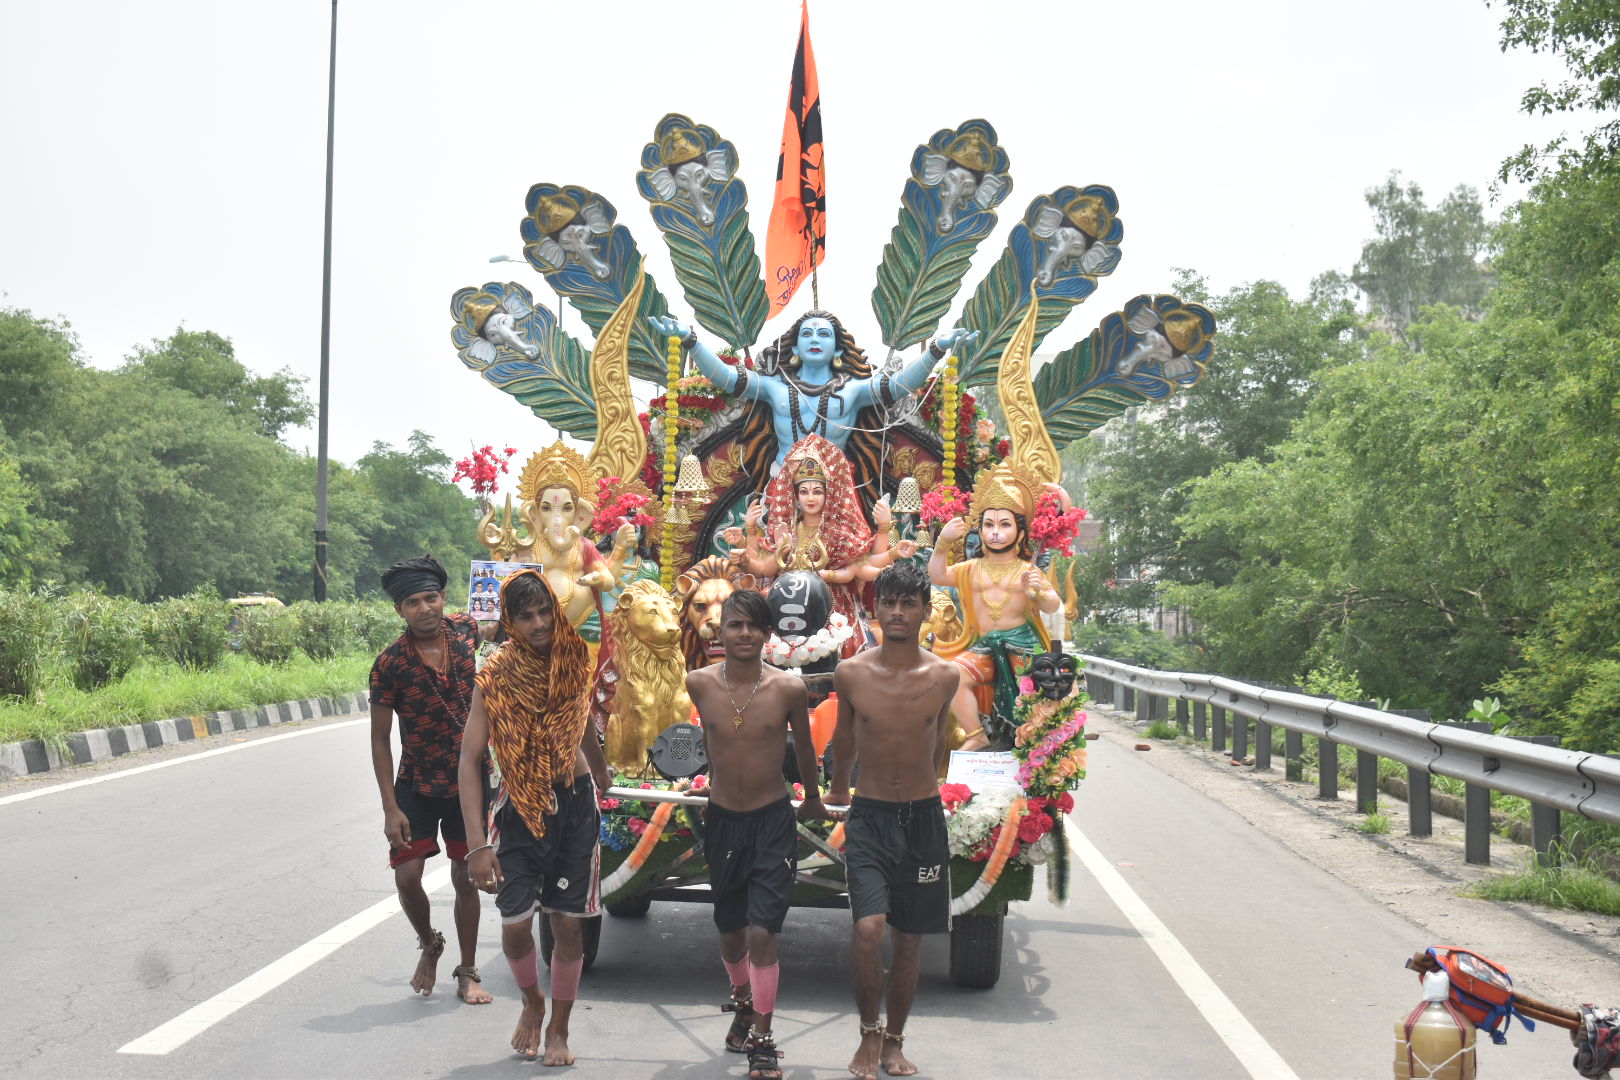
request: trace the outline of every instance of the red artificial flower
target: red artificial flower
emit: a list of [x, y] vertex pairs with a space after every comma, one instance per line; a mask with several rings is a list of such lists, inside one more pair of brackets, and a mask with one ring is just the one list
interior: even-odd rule
[[491, 445], [473, 450], [472, 455], [455, 463], [455, 468], [451, 483], [467, 480], [475, 495], [488, 500], [496, 491], [498, 486], [497, 474], [509, 472], [507, 459], [517, 452], [514, 448], [506, 448], [503, 455], [496, 452]]
[[1070, 792], [1065, 791], [1060, 793], [1056, 800], [1056, 805], [1062, 813], [1067, 814], [1072, 812], [1074, 805], [1074, 799]]
[[620, 799], [609, 797], [604, 797], [599, 800], [599, 807], [603, 810], [609, 810], [616, 809], [620, 804]]
[[973, 797], [973, 793], [967, 785], [961, 784], [946, 783], [939, 786], [940, 799], [947, 809], [953, 810], [969, 801]]
[[1032, 843], [1038, 840], [1047, 830], [1041, 827], [1041, 823], [1050, 821], [1044, 813], [1032, 813], [1024, 816], [1018, 826], [1018, 838], [1025, 843]]
[[627, 822], [627, 828], [633, 834], [639, 836], [643, 834], [648, 824], [644, 819], [637, 817], [631, 817]]
[[920, 516], [925, 523], [936, 521], [943, 522], [966, 514], [971, 504], [969, 495], [953, 485], [939, 485], [922, 496], [922, 508]]
[[1072, 543], [1086, 514], [1085, 510], [1078, 508], [1062, 509], [1062, 500], [1056, 492], [1047, 492], [1038, 499], [1036, 514], [1029, 527], [1030, 540], [1037, 549], [1056, 549], [1066, 556], [1073, 556]]
[[995, 444], [995, 452], [999, 458], [1004, 459], [1010, 454], [1010, 439], [1003, 437]]

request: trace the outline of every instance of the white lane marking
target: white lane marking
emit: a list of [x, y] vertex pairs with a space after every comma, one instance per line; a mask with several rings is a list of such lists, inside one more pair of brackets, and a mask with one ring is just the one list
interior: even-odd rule
[[153, 771], [236, 751], [289, 739], [370, 723], [369, 716], [358, 719], [275, 735], [148, 764], [73, 781], [53, 785], [0, 798], [0, 806]]
[[1131, 888], [1120, 873], [1077, 828], [1065, 829], [1073, 851], [1140, 935], [1200, 1014], [1254, 1080], [1298, 1080], [1297, 1075], [1252, 1025], [1141, 898]]
[[[117, 1052], [124, 1054], [159, 1055], [167, 1054], [243, 1007], [263, 996], [400, 911], [398, 896], [381, 901], [340, 923], [223, 991], [146, 1034], [120, 1047]], [[424, 891], [431, 894], [450, 883], [450, 868], [446, 866], [422, 877]]]

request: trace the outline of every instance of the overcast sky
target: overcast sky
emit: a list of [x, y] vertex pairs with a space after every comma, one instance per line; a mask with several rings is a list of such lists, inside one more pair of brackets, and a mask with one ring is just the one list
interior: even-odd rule
[[[1168, 291], [1178, 266], [1201, 272], [1216, 290], [1267, 277], [1300, 294], [1321, 270], [1350, 268], [1372, 226], [1362, 195], [1396, 168], [1434, 200], [1461, 182], [1486, 188], [1503, 156], [1564, 126], [1518, 113], [1524, 87], [1562, 72], [1549, 58], [1499, 52], [1497, 9], [1476, 0], [1053, 2], [812, 0], [827, 149], [829, 242], [821, 293], [871, 351], [879, 342], [868, 299], [915, 145], [972, 117], [991, 121], [1010, 155], [1014, 187], [958, 298], [957, 313], [1032, 197], [1065, 184], [1114, 186], [1126, 231], [1120, 268], [1045, 341], [1048, 351], [1068, 346], [1136, 293]], [[679, 315], [690, 318], [634, 178], [642, 147], [665, 112], [684, 112], [737, 145], [757, 236], [762, 239], [799, 16], [799, 0], [708, 0], [704, 3], [340, 0], [338, 40], [331, 455], [350, 463], [379, 439], [399, 446], [418, 427], [456, 458], [484, 442], [530, 451], [554, 437], [527, 409], [462, 367], [449, 337], [451, 293], [488, 280], [515, 280], [556, 303], [528, 265], [490, 265], [491, 255], [522, 256], [518, 228], [528, 187], [541, 181], [588, 186], [614, 202]], [[0, 148], [0, 304], [71, 321], [92, 363], [114, 367], [137, 345], [185, 326], [228, 335], [243, 363], [260, 372], [286, 367], [315, 381], [319, 367], [322, 239], [330, 4], [324, 0], [0, 0]], [[806, 288], [766, 335], [810, 303]], [[314, 425], [290, 441], [313, 450]], [[564, 326], [586, 333], [571, 309]]]

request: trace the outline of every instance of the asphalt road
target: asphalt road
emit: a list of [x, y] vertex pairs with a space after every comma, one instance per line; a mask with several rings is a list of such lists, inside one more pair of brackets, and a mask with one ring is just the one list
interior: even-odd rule
[[[517, 1012], [517, 991], [500, 956], [498, 920], [487, 897], [478, 954], [495, 1004], [471, 1008], [454, 998], [447, 952], [438, 990], [426, 1001], [409, 994], [415, 939], [402, 915], [385, 909], [393, 893], [362, 720], [340, 719], [122, 758], [116, 763], [0, 784], [0, 921], [6, 960], [0, 972], [0, 1075], [19, 1078], [505, 1077], [540, 1071], [506, 1049]], [[1254, 828], [1247, 820], [1114, 740], [1094, 742], [1089, 775], [1078, 794], [1074, 896], [1061, 908], [1038, 896], [1008, 914], [1002, 981], [992, 990], [965, 990], [950, 983], [946, 941], [929, 940], [907, 1050], [926, 1078], [1247, 1078], [1325, 1080], [1390, 1076], [1392, 1022], [1419, 997], [1401, 958], [1434, 939], [1428, 931]], [[645, 919], [605, 919], [599, 956], [583, 980], [571, 1038], [581, 1077], [654, 1078], [746, 1076], [743, 1058], [721, 1052], [725, 982], [707, 906], [656, 904]], [[776, 1027], [791, 1080], [841, 1077], [858, 1038], [849, 987], [847, 911], [794, 910], [781, 941], [783, 975]], [[1544, 1030], [1480, 1049], [1483, 1075], [1528, 1079], [1572, 1076], [1564, 1033]], [[284, 974], [315, 952], [320, 958], [185, 1031], [190, 1037], [162, 1053], [120, 1053], [195, 1008], [266, 969]], [[437, 923], [449, 932], [449, 886], [433, 893]]]

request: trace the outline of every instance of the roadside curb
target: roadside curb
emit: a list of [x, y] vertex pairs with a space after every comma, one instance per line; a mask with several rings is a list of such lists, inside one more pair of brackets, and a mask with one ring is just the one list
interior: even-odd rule
[[363, 692], [280, 703], [78, 732], [66, 736], [66, 755], [40, 738], [0, 744], [0, 780], [36, 774], [78, 764], [102, 761], [134, 752], [248, 729], [364, 711], [369, 707], [368, 694]]

